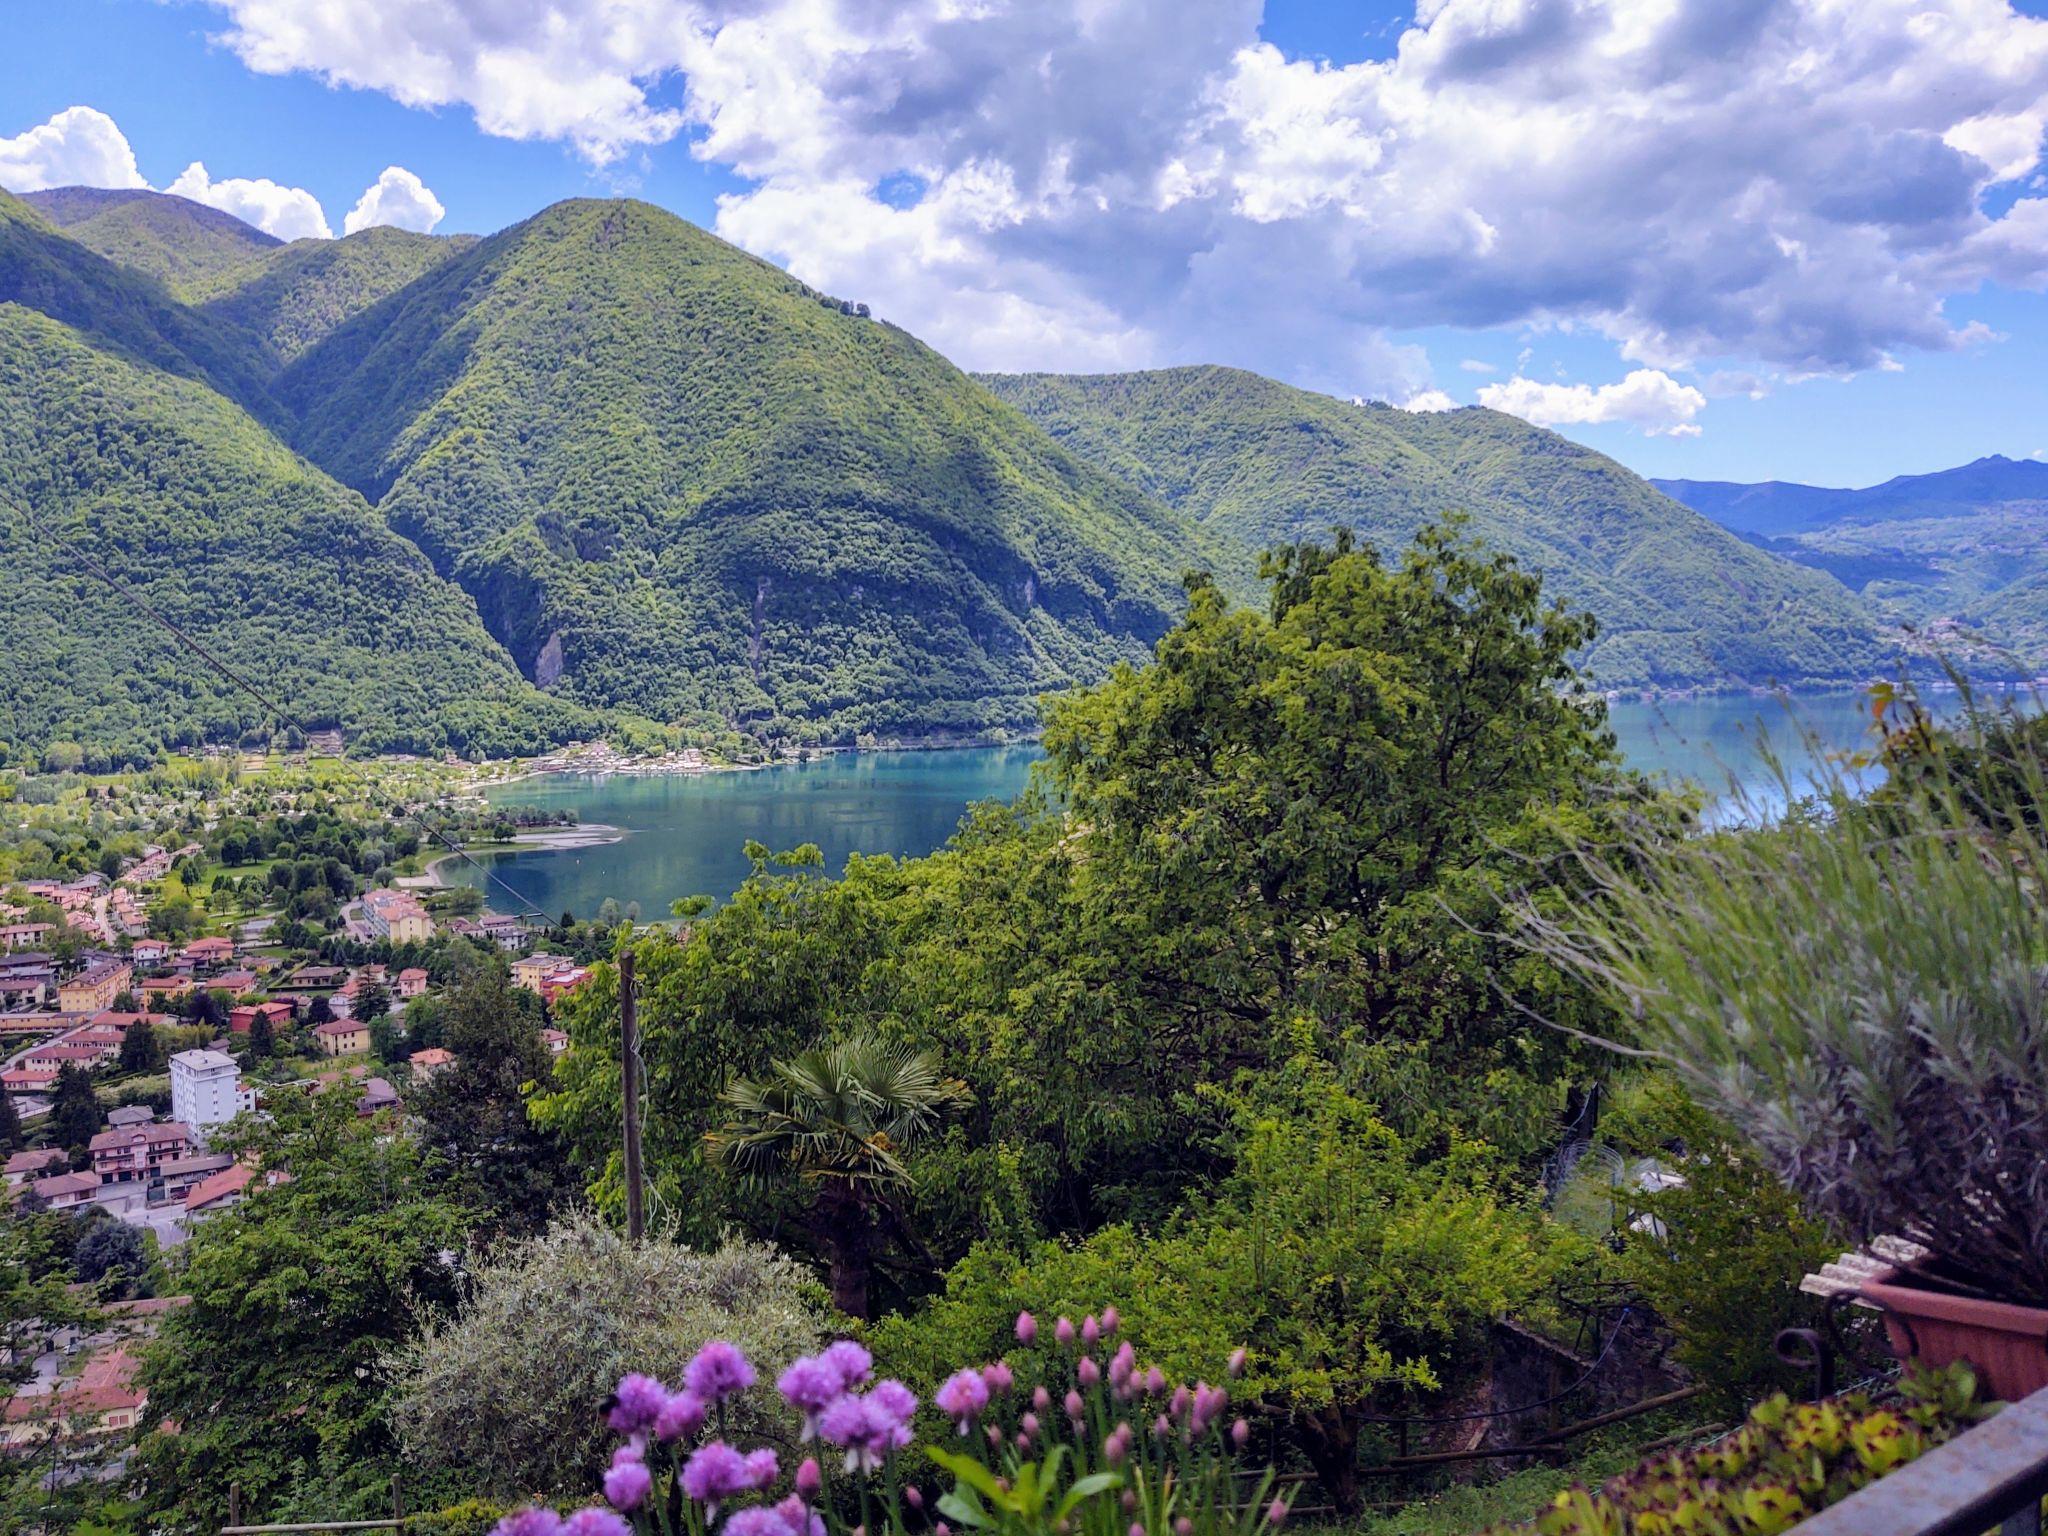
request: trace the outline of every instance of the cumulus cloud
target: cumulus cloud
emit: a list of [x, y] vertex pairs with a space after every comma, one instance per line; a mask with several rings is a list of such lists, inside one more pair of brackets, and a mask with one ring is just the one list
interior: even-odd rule
[[1649, 371], [1722, 359], [1794, 376], [1870, 369], [1897, 352], [1963, 345], [1943, 301], [1979, 283], [2048, 284], [2048, 203], [2001, 193], [2035, 173], [2048, 114], [2048, 23], [1985, 0], [1423, 0], [1389, 57], [1346, 65], [1292, 56], [1259, 37], [1259, 0], [690, 0], [616, 0], [584, 8], [521, 0], [210, 0], [229, 17], [225, 41], [255, 70], [304, 72], [422, 106], [466, 105], [489, 134], [563, 141], [600, 167], [679, 137], [746, 184], [721, 202], [718, 229], [821, 287], [863, 298], [977, 365], [1093, 366], [1201, 358], [1245, 363], [1325, 387], [1403, 397], [1424, 383], [1383, 327], [1567, 325], [1599, 331]]
[[253, 226], [286, 241], [305, 238], [329, 239], [332, 233], [319, 201], [305, 189], [285, 186], [265, 178], [231, 178], [214, 181], [201, 161], [193, 161], [164, 191], [225, 211]]
[[430, 233], [445, 215], [445, 207], [415, 173], [400, 166], [388, 166], [363, 194], [345, 217], [344, 232], [349, 235], [374, 226], [389, 225], [419, 233]]
[[1458, 402], [1442, 390], [1433, 388], [1421, 391], [1408, 399], [1401, 408], [1411, 412], [1428, 413], [1459, 409]]
[[92, 107], [74, 106], [54, 114], [48, 121], [12, 138], [0, 138], [0, 186], [17, 193], [70, 185], [116, 188], [141, 188], [147, 185], [139, 172], [133, 149], [112, 118]]
[[1658, 370], [1637, 369], [1617, 383], [1598, 386], [1542, 382], [1518, 376], [1504, 382], [1480, 387], [1478, 403], [1546, 427], [1618, 423], [1633, 426], [1648, 436], [1697, 437], [1702, 429], [1693, 420], [1708, 403], [1702, 392]]

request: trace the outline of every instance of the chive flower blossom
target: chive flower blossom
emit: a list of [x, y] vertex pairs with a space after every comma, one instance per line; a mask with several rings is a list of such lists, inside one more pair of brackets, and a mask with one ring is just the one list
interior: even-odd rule
[[804, 1416], [799, 1440], [809, 1440], [815, 1436], [820, 1415], [848, 1390], [840, 1367], [823, 1356], [797, 1358], [777, 1379], [777, 1388], [787, 1403]]
[[1020, 1311], [1015, 1324], [1015, 1336], [1020, 1344], [1029, 1347], [1035, 1343], [1038, 1332], [1037, 1322], [1029, 1311]]
[[847, 1471], [872, 1470], [882, 1465], [891, 1452], [911, 1444], [910, 1422], [917, 1400], [901, 1383], [884, 1381], [868, 1396], [846, 1394], [831, 1404], [819, 1418], [818, 1432], [821, 1439], [845, 1449]]
[[852, 1392], [865, 1385], [872, 1373], [872, 1358], [868, 1350], [853, 1340], [840, 1340], [827, 1347], [819, 1358], [839, 1372], [843, 1391]]
[[1007, 1362], [999, 1359], [983, 1367], [981, 1375], [991, 1394], [1007, 1392], [1014, 1386], [1014, 1374]]
[[791, 1494], [774, 1507], [774, 1511], [781, 1519], [791, 1536], [826, 1536], [827, 1527], [822, 1516], [807, 1507], [803, 1499]]
[[684, 1384], [688, 1391], [707, 1404], [714, 1404], [752, 1385], [756, 1379], [754, 1369], [737, 1347], [723, 1340], [710, 1340], [701, 1348], [685, 1369]]
[[507, 1515], [493, 1528], [492, 1536], [559, 1536], [563, 1526], [563, 1520], [553, 1509], [531, 1505]]
[[1075, 1336], [1075, 1329], [1070, 1319], [1063, 1315], [1056, 1320], [1054, 1332], [1056, 1342], [1064, 1347], [1072, 1344]]
[[561, 1536], [633, 1536], [632, 1527], [622, 1516], [613, 1510], [600, 1507], [587, 1507], [576, 1511], [566, 1518], [560, 1526]]
[[669, 1442], [695, 1434], [703, 1425], [707, 1416], [707, 1405], [694, 1394], [686, 1390], [669, 1395], [654, 1422], [655, 1436], [663, 1442]]
[[807, 1457], [798, 1467], [793, 1480], [796, 1495], [802, 1502], [807, 1502], [819, 1493], [823, 1484], [822, 1469], [815, 1458]]
[[602, 1485], [605, 1498], [616, 1509], [626, 1513], [636, 1509], [646, 1500], [652, 1485], [652, 1474], [642, 1459], [628, 1446], [620, 1449], [604, 1476]]
[[973, 1370], [963, 1369], [947, 1379], [935, 1395], [936, 1406], [954, 1420], [962, 1436], [966, 1434], [971, 1423], [987, 1405], [989, 1398], [988, 1386], [981, 1373]]
[[667, 1389], [656, 1379], [640, 1373], [631, 1373], [619, 1380], [607, 1421], [611, 1428], [625, 1434], [642, 1433], [654, 1427], [657, 1419], [669, 1396]]
[[714, 1509], [721, 1502], [758, 1486], [752, 1461], [723, 1441], [714, 1441], [697, 1449], [683, 1466], [682, 1485], [688, 1498]]
[[780, 1512], [774, 1508], [765, 1506], [751, 1506], [737, 1511], [728, 1518], [724, 1527], [725, 1536], [793, 1536], [792, 1529]]

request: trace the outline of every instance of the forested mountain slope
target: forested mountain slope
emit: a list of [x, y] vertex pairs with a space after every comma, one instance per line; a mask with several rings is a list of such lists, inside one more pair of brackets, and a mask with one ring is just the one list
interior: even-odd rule
[[213, 274], [193, 294], [205, 313], [252, 332], [282, 364], [291, 361], [349, 319], [400, 290], [442, 262], [475, 246], [476, 237], [427, 235], [379, 225], [335, 240], [301, 240], [260, 254]]
[[118, 265], [67, 237], [28, 203], [0, 190], [0, 303], [14, 302], [43, 313], [84, 334], [90, 341], [162, 370], [207, 383], [271, 425], [281, 425], [281, 413], [269, 389], [274, 367], [260, 341], [247, 331], [179, 304], [159, 280], [134, 268]]
[[23, 194], [22, 198], [71, 239], [108, 260], [155, 276], [174, 297], [189, 303], [210, 279], [281, 247], [281, 241], [226, 212], [176, 196], [143, 189], [124, 190], [80, 187], [64, 187]]
[[2048, 463], [1991, 455], [1954, 468], [1925, 474], [1898, 476], [1870, 487], [1837, 489], [1789, 482], [1744, 483], [1715, 481], [1675, 480], [1653, 482], [1660, 490], [1718, 522], [1738, 531], [1774, 536], [1810, 531], [1843, 521], [1917, 520], [1972, 515], [1991, 507], [2021, 503], [2048, 505]]
[[[33, 758], [55, 740], [88, 744], [87, 762], [145, 760], [156, 748], [224, 741], [278, 723], [91, 576], [76, 556], [87, 552], [144, 600], [262, 686], [313, 729], [346, 724], [366, 748], [527, 750], [589, 730], [591, 718], [532, 689], [483, 629], [472, 604], [354, 494], [305, 464], [236, 406], [203, 385], [97, 349], [49, 316], [0, 303], [0, 607], [0, 741]], [[46, 538], [21, 510], [25, 503], [52, 532]]]
[[583, 702], [627, 705], [657, 717], [801, 723], [822, 733], [967, 730], [1031, 720], [1037, 693], [1100, 675], [1115, 659], [1141, 657], [1182, 608], [1179, 573], [1205, 546], [1177, 514], [1076, 459], [904, 331], [868, 319], [660, 209], [628, 200], [561, 203], [449, 260], [314, 345], [280, 380], [304, 453], [365, 494], [477, 599], [486, 622], [536, 681]]
[[1207, 529], [1253, 547], [1326, 535], [1344, 524], [1385, 551], [1404, 545], [1418, 526], [1456, 511], [1468, 516], [1472, 532], [1544, 573], [1549, 589], [1598, 616], [1602, 632], [1586, 658], [1598, 682], [1611, 687], [1856, 681], [1890, 665], [1873, 613], [1832, 579], [1772, 557], [1680, 506], [1610, 459], [1508, 415], [1476, 408], [1429, 414], [1357, 405], [1233, 369], [1202, 367], [1105, 376], [989, 375], [982, 381], [1073, 450], [1169, 501]]

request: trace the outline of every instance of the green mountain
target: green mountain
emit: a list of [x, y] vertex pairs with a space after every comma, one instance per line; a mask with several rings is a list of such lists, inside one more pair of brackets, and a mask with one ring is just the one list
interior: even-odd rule
[[344, 725], [369, 749], [533, 748], [590, 730], [590, 717], [533, 691], [483, 629], [473, 605], [355, 494], [304, 463], [239, 408], [202, 384], [89, 345], [75, 330], [14, 303], [0, 304], [0, 643], [0, 740], [32, 757], [57, 739], [91, 745], [88, 761], [134, 761], [161, 747], [228, 741], [269, 725], [263, 710], [90, 574], [78, 555], [96, 558], [129, 590], [282, 703], [311, 730]]
[[1203, 545], [1179, 516], [1067, 453], [928, 348], [667, 213], [637, 201], [575, 201], [557, 205], [447, 261], [311, 347], [279, 380], [304, 454], [362, 492], [476, 599], [488, 626], [539, 684], [583, 703], [627, 706], [656, 718], [779, 722], [829, 735], [970, 730], [1030, 721], [1038, 692], [1100, 675], [1114, 660], [1141, 657], [1180, 610], [1179, 571]]
[[336, 240], [302, 240], [247, 258], [195, 286], [194, 298], [205, 314], [254, 334], [282, 364], [292, 360], [348, 320], [417, 280], [442, 262], [475, 246], [475, 236], [431, 236], [380, 225]]
[[273, 426], [282, 424], [282, 412], [269, 391], [274, 367], [259, 339], [245, 329], [197, 312], [178, 302], [157, 278], [135, 268], [119, 265], [71, 240], [27, 202], [0, 191], [0, 303], [15, 303], [48, 315], [88, 337], [95, 344], [167, 372], [204, 382]]
[[1345, 525], [1383, 549], [1399, 548], [1424, 523], [1455, 511], [1469, 517], [1472, 532], [1544, 573], [1550, 590], [1597, 615], [1603, 628], [1586, 661], [1599, 682], [1615, 688], [1855, 681], [1886, 670], [1890, 655], [1873, 612], [1828, 576], [1778, 560], [1674, 502], [1612, 460], [1511, 416], [1478, 408], [1427, 414], [1349, 403], [1233, 369], [1202, 367], [1105, 376], [1013, 375], [981, 380], [1072, 450], [1166, 500], [1207, 530], [1253, 548], [1327, 534]]
[[21, 198], [74, 241], [115, 264], [144, 272], [158, 279], [175, 298], [190, 301], [207, 281], [280, 247], [282, 242], [227, 213], [187, 199], [143, 189], [126, 190], [66, 187], [23, 194]]
[[1685, 480], [1653, 481], [1665, 493], [1735, 531], [1770, 536], [1794, 534], [1848, 521], [1919, 520], [1971, 515], [1986, 508], [2021, 503], [2048, 505], [2048, 463], [1991, 455], [1962, 466], [1926, 474], [1902, 475], [1869, 487], [1837, 489], [1790, 482], [1745, 483]]

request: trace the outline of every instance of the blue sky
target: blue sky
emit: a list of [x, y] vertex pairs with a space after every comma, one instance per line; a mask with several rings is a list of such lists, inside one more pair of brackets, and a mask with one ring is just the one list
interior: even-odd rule
[[0, 0], [12, 67], [0, 72], [0, 184], [101, 163], [58, 133], [18, 141], [74, 106], [103, 114], [141, 181], [164, 189], [202, 161], [208, 197], [250, 217], [298, 217], [316, 200], [333, 232], [386, 166], [404, 167], [444, 210], [437, 229], [490, 232], [564, 196], [630, 193], [661, 204], [905, 325], [969, 367], [1089, 369], [1221, 360], [1340, 394], [1514, 408], [1653, 475], [1862, 483], [1991, 454], [2047, 453], [2048, 205], [2037, 157], [2048, 114], [2048, 23], [2001, 0], [1872, 0], [1848, 21], [1816, 0], [1426, 0], [1424, 6], [1303, 0], [1033, 0], [962, 25], [939, 0], [907, 0], [893, 11], [848, 0], [611, 0], [550, 28], [542, 0]]

